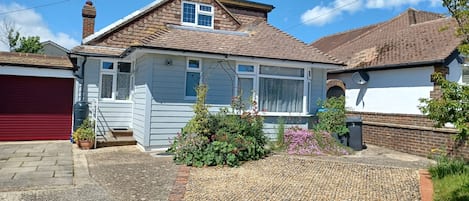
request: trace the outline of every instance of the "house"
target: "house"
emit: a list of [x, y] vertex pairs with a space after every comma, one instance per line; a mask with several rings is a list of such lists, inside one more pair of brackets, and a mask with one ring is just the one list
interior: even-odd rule
[[327, 70], [335, 69], [342, 65], [340, 61], [298, 40], [267, 23], [268, 15], [274, 6], [245, 0], [199, 0], [195, 1], [164, 0], [155, 2], [94, 33], [95, 16], [97, 12], [92, 2], [88, 0], [82, 10], [83, 22], [83, 44], [72, 49], [71, 56], [77, 58], [79, 67], [78, 74], [84, 75], [78, 99], [90, 103], [90, 111], [97, 115], [97, 133], [102, 136], [111, 129], [132, 129], [134, 138], [142, 149], [147, 150], [169, 146], [169, 139], [174, 137], [193, 116], [192, 106], [195, 102], [195, 87], [201, 83], [207, 84], [209, 89], [206, 102], [211, 105], [210, 112], [216, 112], [223, 107], [229, 107], [233, 96], [242, 96], [245, 100], [252, 96], [257, 102], [261, 113], [265, 118], [265, 133], [273, 138], [278, 117], [285, 117], [288, 124], [307, 127], [309, 119], [317, 109], [316, 100], [326, 98], [325, 88]]
[[42, 42], [41, 41], [41, 45], [43, 46], [43, 54], [47, 55], [56, 56], [68, 56], [68, 53], [71, 51], [66, 48], [50, 40]]
[[[450, 135], [456, 132], [451, 129], [433, 129], [433, 122], [426, 118], [418, 109], [420, 98], [434, 98], [440, 95], [439, 87], [432, 82], [431, 75], [435, 72], [440, 72], [446, 75], [448, 80], [465, 84], [469, 84], [469, 68], [464, 64], [464, 60], [457, 50], [457, 46], [461, 43], [461, 39], [455, 36], [456, 25], [454, 20], [435, 13], [409, 9], [389, 21], [324, 37], [312, 43], [311, 46], [318, 48], [326, 53], [346, 62], [347, 66], [341, 69], [328, 71], [328, 94], [332, 96], [344, 94], [346, 98], [346, 106], [350, 114], [361, 116], [363, 121], [364, 142], [387, 147], [402, 151], [425, 156], [434, 148], [439, 148], [451, 142]], [[462, 151], [469, 159], [469, 149], [467, 145]]]
[[0, 100], [0, 141], [33, 140], [68, 140], [72, 131], [73, 92], [74, 90], [75, 77], [73, 73], [74, 66], [68, 57], [50, 56], [38, 54], [15, 53], [9, 52], [0, 52], [0, 92], [2, 92]]

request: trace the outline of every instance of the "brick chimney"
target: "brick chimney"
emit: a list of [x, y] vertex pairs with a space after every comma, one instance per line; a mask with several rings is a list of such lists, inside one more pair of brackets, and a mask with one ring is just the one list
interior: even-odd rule
[[91, 0], [87, 0], [82, 10], [83, 24], [82, 37], [85, 38], [88, 36], [93, 34], [94, 32], [95, 23], [96, 11], [95, 6], [94, 8], [93, 3]]

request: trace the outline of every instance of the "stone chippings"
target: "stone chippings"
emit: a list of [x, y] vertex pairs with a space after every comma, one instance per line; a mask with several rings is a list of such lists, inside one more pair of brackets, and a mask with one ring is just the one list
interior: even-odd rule
[[133, 146], [127, 147], [119, 147], [104, 149], [110, 151], [99, 151], [86, 155], [89, 164], [89, 168], [91, 176], [107, 193], [112, 200], [119, 201], [124, 201], [137, 200], [141, 201], [150, 200], [168, 200], [169, 193], [173, 186], [179, 168], [174, 164], [171, 157], [164, 157], [156, 158], [141, 152]]
[[248, 162], [237, 168], [212, 167], [208, 168], [192, 168], [188, 185], [186, 187], [185, 200], [407, 200], [420, 200], [418, 176], [416, 169], [408, 168], [389, 167], [378, 165], [353, 163], [328, 160], [321, 158], [310, 158], [282, 155], [275, 155], [265, 159]]

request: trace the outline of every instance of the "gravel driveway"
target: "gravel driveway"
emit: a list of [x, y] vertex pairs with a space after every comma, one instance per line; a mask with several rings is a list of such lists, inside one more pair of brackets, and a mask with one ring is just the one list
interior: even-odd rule
[[378, 148], [372, 146], [369, 151], [361, 152], [357, 155], [348, 157], [306, 157], [283, 155], [276, 155], [257, 161], [248, 162], [237, 168], [212, 167], [208, 168], [192, 168], [188, 185], [186, 187], [185, 200], [406, 200], [420, 200], [418, 174], [417, 169], [428, 165], [431, 161], [422, 158]]
[[134, 146], [128, 146], [124, 147], [115, 147], [95, 150], [96, 152], [87, 154], [87, 158], [91, 177], [101, 185], [113, 201], [131, 201], [135, 200], [142, 201], [151, 201], [168, 200], [169, 193], [172, 189], [177, 174], [178, 168], [174, 163], [171, 157], [162, 157], [156, 158], [147, 153], [143, 153]]

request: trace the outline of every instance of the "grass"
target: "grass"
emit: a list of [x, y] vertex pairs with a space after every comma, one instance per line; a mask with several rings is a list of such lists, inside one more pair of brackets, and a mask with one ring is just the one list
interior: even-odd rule
[[437, 164], [429, 168], [430, 175], [431, 173], [434, 190], [434, 201], [469, 201], [469, 167], [464, 160], [460, 159], [450, 158], [444, 155], [437, 157]]
[[469, 173], [463, 173], [465, 174], [453, 175], [449, 175], [443, 178], [439, 179], [433, 179], [434, 191], [434, 201], [465, 201], [469, 200]]

